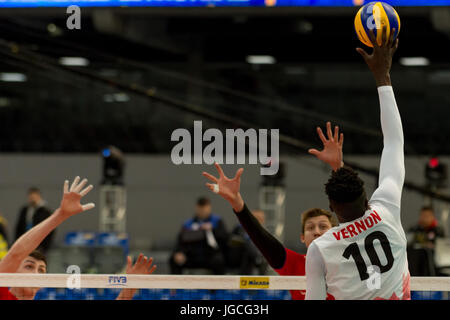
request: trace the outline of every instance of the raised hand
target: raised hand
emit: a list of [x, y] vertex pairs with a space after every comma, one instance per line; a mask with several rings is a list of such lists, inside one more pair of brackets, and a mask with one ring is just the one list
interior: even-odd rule
[[82, 206], [79, 200], [92, 190], [93, 186], [91, 185], [82, 190], [88, 180], [84, 178], [80, 183], [80, 178], [78, 175], [74, 180], [69, 190], [69, 181], [67, 180], [65, 181], [63, 190], [64, 192], [62, 201], [59, 209], [60, 213], [66, 217], [69, 217], [84, 211], [89, 210], [95, 207], [95, 203], [89, 203]]
[[378, 86], [391, 85], [390, 78], [390, 71], [392, 64], [392, 58], [398, 47], [399, 42], [398, 38], [394, 41], [395, 28], [391, 30], [389, 39], [387, 42], [387, 27], [383, 25], [382, 32], [382, 45], [379, 45], [374, 35], [373, 30], [370, 30], [369, 33], [370, 39], [373, 45], [373, 52], [369, 55], [366, 51], [361, 48], [356, 48], [357, 52], [363, 57], [369, 68], [374, 75], [377, 85]]
[[153, 260], [153, 258], [148, 258], [141, 253], [138, 258], [134, 265], [132, 265], [132, 261], [130, 256], [127, 257], [127, 262], [126, 273], [129, 274], [152, 274], [156, 269], [156, 265], [152, 266]]
[[[148, 258], [142, 254], [140, 254], [137, 260], [133, 266], [132, 261], [130, 256], [127, 257], [127, 262], [126, 273], [129, 274], [144, 274], [142, 275], [150, 274], [154, 272], [157, 266], [151, 266], [153, 262], [153, 258]], [[130, 289], [123, 289], [115, 300], [129, 300], [133, 299], [134, 294], [136, 293], [137, 289], [134, 288]]]
[[215, 163], [215, 166], [219, 174], [219, 179], [206, 172], [201, 173], [214, 184], [206, 183], [206, 186], [212, 191], [220, 195], [225, 199], [229, 201], [235, 211], [238, 212], [242, 211], [244, 206], [244, 202], [239, 192], [240, 188], [240, 179], [242, 174], [244, 170], [243, 168], [238, 169], [233, 180], [226, 177], [221, 167], [218, 163]]
[[326, 139], [320, 127], [317, 127], [317, 132], [322, 142], [324, 147], [322, 151], [318, 151], [317, 149], [309, 149], [309, 153], [316, 156], [320, 160], [328, 164], [335, 171], [336, 171], [343, 166], [343, 152], [342, 152], [344, 137], [343, 133], [339, 134], [339, 127], [335, 125], [334, 137], [332, 133], [331, 126], [331, 122], [326, 122], [328, 139]]

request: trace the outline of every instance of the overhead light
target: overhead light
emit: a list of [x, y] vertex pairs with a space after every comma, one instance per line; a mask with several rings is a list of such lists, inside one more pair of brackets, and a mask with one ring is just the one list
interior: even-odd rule
[[59, 63], [62, 65], [71, 66], [88, 66], [90, 61], [85, 58], [81, 57], [62, 57], [59, 59]]
[[115, 101], [120, 102], [126, 102], [130, 100], [129, 96], [125, 93], [115, 93], [114, 96]]
[[424, 57], [402, 57], [404, 58], [400, 58], [400, 64], [406, 66], [428, 66], [430, 63], [429, 59]]
[[25, 74], [19, 73], [0, 73], [0, 79], [1, 81], [10, 82], [23, 82], [27, 81], [27, 77]]
[[118, 70], [112, 69], [103, 69], [99, 71], [99, 74], [104, 77], [117, 77], [118, 75]]
[[47, 25], [47, 30], [51, 36], [57, 37], [58, 36], [62, 35], [62, 29], [55, 25], [56, 24], [51, 23]]
[[450, 83], [450, 70], [438, 70], [440, 71], [435, 71], [429, 74], [428, 78], [430, 83], [438, 85], [449, 85]]
[[295, 30], [300, 33], [305, 34], [312, 32], [313, 28], [313, 26], [311, 22], [304, 20], [302, 20], [298, 22], [297, 23], [295, 26]]
[[275, 64], [276, 62], [275, 58], [273, 56], [265, 55], [249, 55], [248, 57], [247, 55], [246, 61], [251, 64]]
[[308, 73], [306, 68], [302, 67], [286, 67], [284, 70], [287, 75], [304, 75]]
[[114, 98], [112, 94], [105, 94], [103, 97], [104, 102], [109, 102], [107, 103], [114, 102]]
[[56, 31], [58, 29], [56, 25], [52, 23], [47, 25], [47, 30], [52, 33]]
[[103, 98], [104, 101], [107, 102], [111, 103], [114, 102], [127, 102], [131, 99], [130, 98], [126, 93], [114, 93], [112, 94], [105, 94]]

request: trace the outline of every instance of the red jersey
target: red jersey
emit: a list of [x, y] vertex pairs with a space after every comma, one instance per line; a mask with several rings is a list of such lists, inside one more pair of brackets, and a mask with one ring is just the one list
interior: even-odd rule
[[10, 292], [8, 288], [3, 287], [1, 288], [0, 289], [0, 300], [18, 300], [16, 296], [15, 296]]
[[[283, 267], [275, 270], [279, 275], [284, 276], [305, 276], [306, 255], [295, 252], [289, 249], [285, 248], [286, 254], [285, 261]], [[304, 300], [305, 298], [306, 290], [290, 290], [291, 296], [293, 300]], [[334, 297], [328, 294], [327, 300], [334, 300]]]

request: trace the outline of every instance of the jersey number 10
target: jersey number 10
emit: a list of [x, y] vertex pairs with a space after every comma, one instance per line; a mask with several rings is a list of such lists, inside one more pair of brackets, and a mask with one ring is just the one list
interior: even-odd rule
[[[384, 233], [380, 231], [375, 231], [367, 236], [364, 241], [365, 250], [369, 258], [372, 265], [380, 267], [380, 272], [383, 273], [389, 271], [392, 267], [394, 262], [394, 258], [392, 252], [388, 239]], [[349, 245], [345, 250], [343, 254], [344, 258], [348, 259], [352, 256], [356, 264], [361, 280], [363, 281], [368, 279], [369, 275], [367, 271], [367, 267], [357, 243], [356, 242]], [[386, 265], [382, 265], [374, 246], [374, 240], [379, 240], [387, 261]]]

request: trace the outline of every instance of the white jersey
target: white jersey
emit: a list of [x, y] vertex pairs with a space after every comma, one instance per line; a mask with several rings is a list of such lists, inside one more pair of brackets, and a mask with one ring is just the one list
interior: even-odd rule
[[370, 203], [371, 209], [366, 211], [364, 216], [353, 221], [341, 224], [331, 229], [311, 244], [316, 251], [321, 255], [326, 273], [325, 279], [328, 293], [332, 295], [337, 299], [362, 299], [366, 300], [381, 299], [409, 299], [409, 275], [406, 249], [407, 241], [402, 227], [395, 219], [390, 210], [396, 210], [396, 208], [389, 208], [379, 203]]
[[306, 299], [325, 299], [327, 291], [337, 299], [410, 299], [409, 275], [406, 248], [407, 242], [400, 218], [400, 210], [401, 196], [404, 179], [403, 133], [400, 116], [397, 107], [393, 91], [391, 86], [380, 86], [378, 90], [380, 102], [381, 123], [384, 139], [384, 146], [380, 163], [379, 186], [375, 191], [369, 202], [369, 208], [361, 218], [342, 224], [329, 230], [323, 235], [312, 242], [308, 249], [306, 260], [306, 274], [307, 286]]

